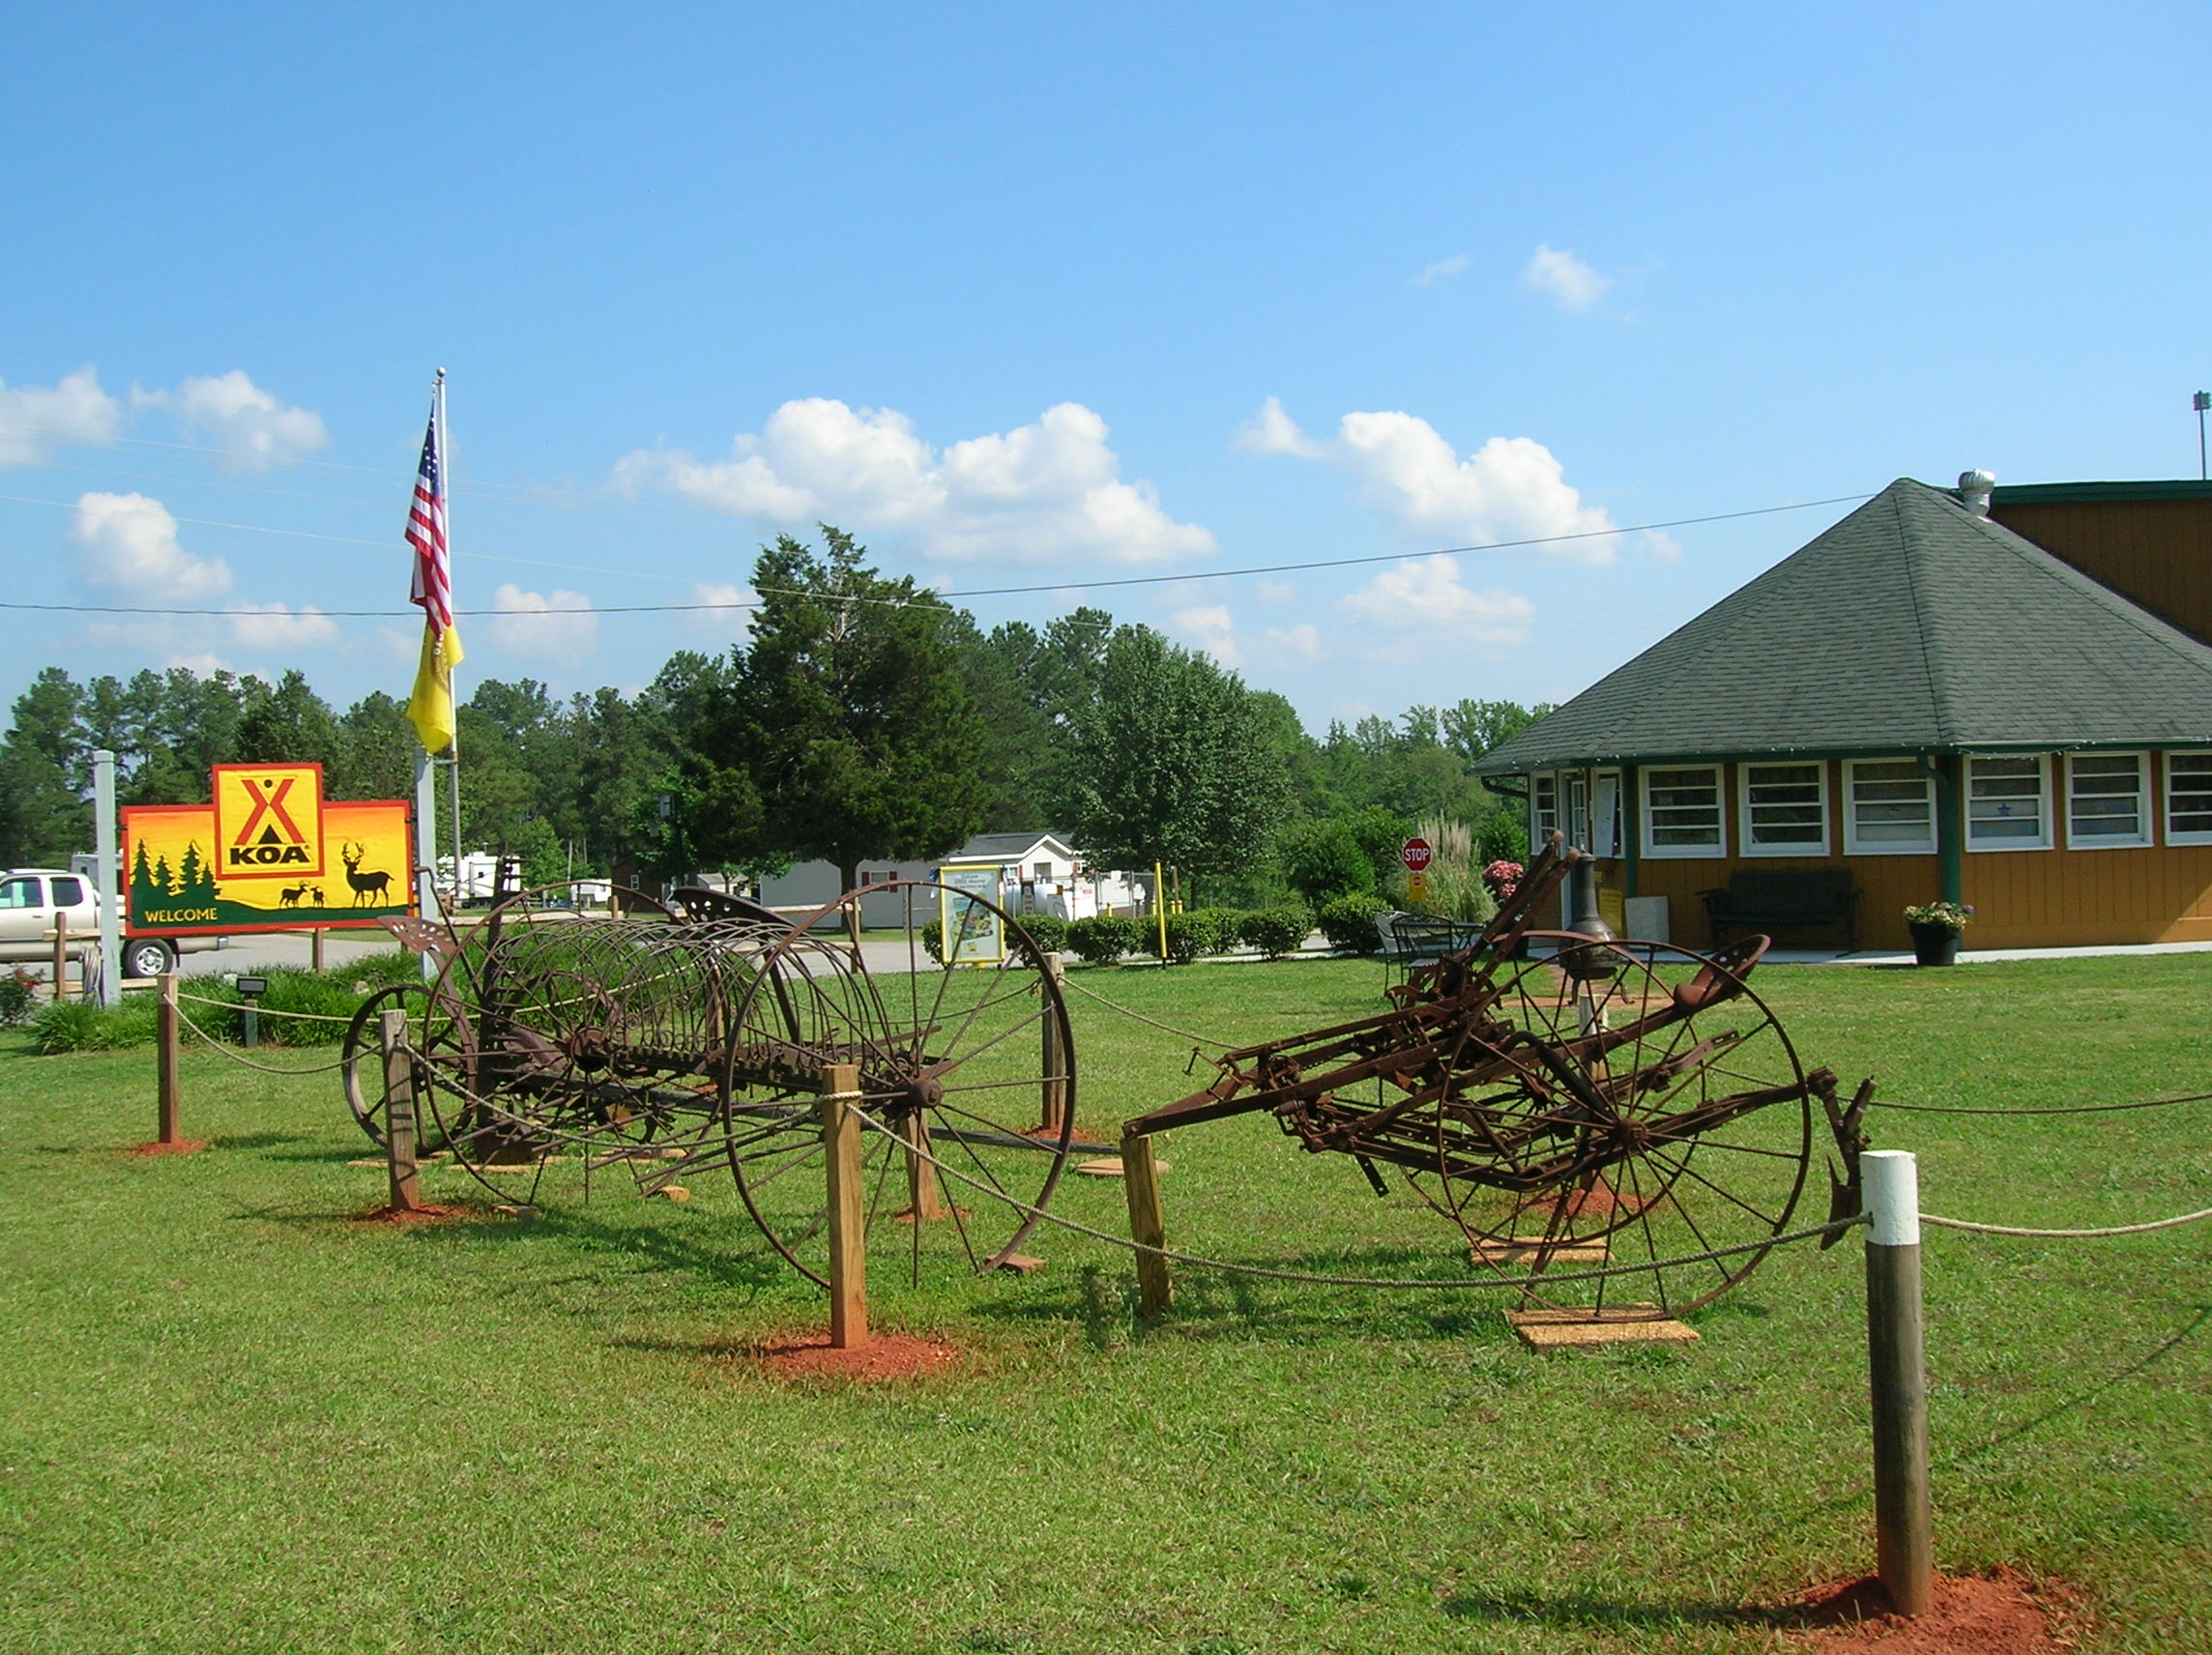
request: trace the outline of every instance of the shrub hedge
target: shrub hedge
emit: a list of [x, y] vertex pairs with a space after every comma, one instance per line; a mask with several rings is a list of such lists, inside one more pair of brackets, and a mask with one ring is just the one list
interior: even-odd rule
[[1317, 915], [1318, 922], [1332, 948], [1369, 956], [1380, 951], [1381, 938], [1375, 920], [1377, 915], [1384, 910], [1383, 905], [1372, 896], [1342, 898], [1324, 905]]

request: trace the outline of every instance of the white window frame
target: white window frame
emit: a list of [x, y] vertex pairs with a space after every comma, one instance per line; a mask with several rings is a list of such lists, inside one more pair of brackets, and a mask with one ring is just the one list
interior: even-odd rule
[[[2145, 751], [2118, 752], [2096, 751], [2067, 755], [2065, 765], [2067, 830], [2067, 847], [2074, 851], [2143, 848], [2154, 845], [2149, 754]], [[2075, 782], [2077, 768], [2081, 763], [2116, 759], [2134, 759], [2137, 768], [2136, 807], [2138, 833], [2131, 837], [2078, 836], [2075, 824]]]
[[[1934, 776], [1922, 761], [1907, 756], [1883, 759], [1847, 760], [1843, 767], [1843, 795], [1841, 810], [1846, 856], [1934, 855], [1937, 850], [1937, 802]], [[1859, 768], [1875, 766], [1909, 766], [1922, 787], [1922, 795], [1927, 806], [1927, 832], [1924, 842], [1868, 841], [1859, 838], [1855, 790]]]
[[[1529, 840], [1531, 853], [1541, 853], [1550, 831], [1560, 828], [1559, 811], [1559, 777], [1557, 771], [1532, 772], [1529, 778]], [[1541, 794], [1548, 789], [1551, 798], [1548, 812], [1541, 799]]]
[[1589, 785], [1587, 772], [1580, 769], [1561, 772], [1562, 813], [1561, 825], [1565, 832], [1565, 844], [1586, 850], [1589, 848]]
[[2162, 802], [2165, 842], [2169, 846], [2212, 844], [2212, 830], [2177, 830], [2174, 825], [2173, 763], [2177, 759], [2203, 760], [2207, 768], [2207, 792], [2212, 794], [2212, 751], [2184, 751], [2162, 754], [2163, 785]]
[[[1728, 854], [1725, 769], [1718, 764], [1699, 765], [1694, 764], [1646, 767], [1639, 769], [1640, 807], [1640, 831], [1643, 857], [1658, 859], [1725, 859]], [[1709, 845], [1657, 845], [1652, 838], [1657, 825], [1651, 797], [1654, 779], [1659, 774], [1674, 775], [1701, 772], [1712, 778], [1714, 842]]]
[[[1965, 854], [1997, 854], [2009, 852], [2050, 851], [2055, 847], [2051, 760], [2048, 754], [1995, 754], [1965, 757], [1962, 762], [1962, 826]], [[1972, 783], [1975, 765], [1989, 762], [2030, 763], [2036, 765], [2041, 835], [2037, 840], [2013, 839], [1977, 843], [1974, 832]]]
[[[1828, 857], [1832, 830], [1829, 806], [1828, 767], [1824, 760], [1798, 760], [1741, 762], [1736, 765], [1738, 823], [1738, 844], [1743, 857]], [[1819, 841], [1783, 845], [1761, 845], [1754, 838], [1751, 798], [1752, 772], [1783, 769], [1812, 770], [1816, 778], [1820, 821]]]

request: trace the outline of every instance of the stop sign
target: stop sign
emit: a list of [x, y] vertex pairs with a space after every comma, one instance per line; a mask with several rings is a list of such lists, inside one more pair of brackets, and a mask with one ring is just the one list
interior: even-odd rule
[[1416, 836], [1404, 841], [1401, 850], [1401, 861], [1409, 872], [1419, 872], [1425, 870], [1432, 858], [1432, 848], [1424, 838]]

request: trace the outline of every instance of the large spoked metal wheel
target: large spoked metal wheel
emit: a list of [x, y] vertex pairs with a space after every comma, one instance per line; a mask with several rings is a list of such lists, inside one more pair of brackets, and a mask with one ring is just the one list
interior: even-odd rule
[[[828, 1281], [826, 1172], [819, 1102], [827, 1067], [844, 1064], [858, 1069], [863, 1203], [871, 1250], [905, 1257], [914, 1281], [928, 1262], [984, 1272], [1004, 1263], [1030, 1233], [1062, 1176], [1076, 1125], [1073, 1044], [1062, 989], [1019, 921], [984, 898], [933, 882], [901, 882], [888, 888], [908, 918], [907, 969], [872, 975], [841, 935], [812, 929], [836, 917], [848, 899], [825, 906], [764, 958], [740, 1011], [724, 1068], [728, 1157], [743, 1203], [776, 1251], [813, 1281]], [[943, 923], [942, 966], [913, 941], [932, 918]]]
[[[346, 1030], [341, 1050], [340, 1077], [347, 1105], [358, 1125], [379, 1149], [386, 1146], [385, 1113], [387, 1101], [381, 1041], [381, 1014], [395, 1009], [406, 1015], [408, 1044], [420, 1063], [451, 1070], [461, 1064], [463, 1043], [471, 1034], [468, 1026], [450, 1017], [432, 1018], [430, 984], [401, 983], [381, 988], [360, 1005]], [[418, 1153], [431, 1154], [444, 1147], [442, 1135], [426, 1111], [418, 1111]]]
[[[1498, 1054], [1468, 1066], [1465, 1083], [1436, 1111], [1435, 1169], [1410, 1176], [1417, 1194], [1463, 1230], [1475, 1264], [1509, 1279], [1531, 1278], [1530, 1302], [1602, 1317], [1674, 1317], [1707, 1303], [1747, 1276], [1791, 1221], [1812, 1163], [1813, 1094], [1791, 1042], [1769, 1007], [1736, 973], [1741, 959], [1641, 942], [1596, 944], [1570, 934], [1533, 934], [1535, 959], [1512, 965], [1489, 1027], [1467, 1031]], [[1628, 1271], [1602, 1280], [1547, 1284], [1545, 1277]], [[1667, 1262], [1741, 1247], [1726, 1257], [1677, 1264]]]

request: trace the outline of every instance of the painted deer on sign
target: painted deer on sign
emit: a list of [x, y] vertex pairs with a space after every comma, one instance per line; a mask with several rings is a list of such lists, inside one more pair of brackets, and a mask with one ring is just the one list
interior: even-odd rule
[[361, 907], [371, 897], [380, 903], [388, 903], [390, 876], [388, 872], [377, 871], [364, 874], [358, 870], [365, 853], [364, 847], [357, 843], [341, 845], [341, 858], [345, 865], [347, 879], [354, 894], [354, 907]]

